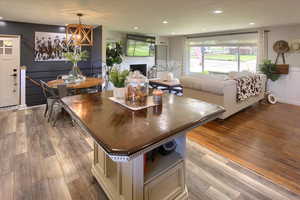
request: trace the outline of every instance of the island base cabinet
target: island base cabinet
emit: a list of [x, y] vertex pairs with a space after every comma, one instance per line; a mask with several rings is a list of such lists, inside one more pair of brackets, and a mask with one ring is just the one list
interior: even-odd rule
[[126, 162], [116, 162], [111, 159], [97, 144], [94, 144], [94, 163], [92, 169], [92, 173], [105, 192], [108, 198], [112, 200], [143, 200], [143, 178], [144, 174], [143, 165], [144, 161], [143, 158], [143, 154], [134, 159], [130, 161]]
[[114, 162], [95, 142], [94, 147], [94, 163], [92, 168], [92, 172], [97, 181], [105, 192], [107, 196], [110, 200], [183, 200], [188, 199], [188, 194], [185, 182], [185, 162], [183, 157], [181, 157], [180, 153], [175, 152], [169, 157], [162, 157], [160, 162], [148, 166], [152, 168], [144, 172], [145, 167], [144, 154], [138, 156], [127, 162]]
[[150, 182], [146, 184], [145, 183], [144, 192], [144, 200], [166, 200], [183, 199], [187, 199], [187, 191], [185, 186], [184, 167], [184, 161], [183, 161], [179, 163], [174, 167], [168, 170], [164, 173], [158, 176]]

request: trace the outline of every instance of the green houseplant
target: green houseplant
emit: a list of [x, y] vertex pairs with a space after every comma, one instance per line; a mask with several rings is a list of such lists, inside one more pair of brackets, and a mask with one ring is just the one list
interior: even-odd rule
[[269, 78], [271, 81], [275, 81], [279, 79], [280, 76], [281, 75], [276, 73], [276, 64], [272, 63], [272, 61], [270, 60], [265, 60], [264, 59], [263, 64], [260, 65], [260, 71], [267, 76], [266, 87], [266, 91], [267, 89], [267, 85]]
[[110, 72], [109, 76], [109, 80], [111, 81], [114, 86], [113, 93], [114, 97], [119, 98], [124, 98], [125, 95], [125, 91], [124, 86], [125, 88], [125, 83], [126, 79], [129, 74], [129, 72], [128, 70], [124, 70], [122, 71], [117, 67], [113, 67]]
[[88, 59], [89, 55], [87, 51], [86, 50], [82, 51], [76, 51], [76, 49], [75, 48], [74, 52], [68, 52], [63, 54], [64, 57], [73, 64], [72, 69], [72, 71], [70, 73], [73, 79], [79, 79], [82, 75], [80, 70], [78, 66], [78, 62], [82, 61], [86, 61]]
[[106, 49], [106, 65], [111, 68], [108, 70], [110, 71], [115, 64], [121, 64], [123, 60], [122, 58], [123, 52], [122, 47], [120, 42], [116, 42], [112, 43], [108, 43]]
[[106, 48], [106, 61], [104, 77], [105, 83], [104, 88], [107, 89], [108, 89], [109, 85], [109, 79], [110, 73], [113, 67], [121, 64], [123, 60], [122, 58], [123, 52], [122, 47], [120, 42], [108, 42]]
[[263, 64], [260, 65], [260, 71], [267, 76], [267, 79], [271, 79], [269, 80], [275, 81], [279, 79], [280, 76], [281, 75], [276, 73], [276, 64], [272, 63], [271, 60], [264, 60]]

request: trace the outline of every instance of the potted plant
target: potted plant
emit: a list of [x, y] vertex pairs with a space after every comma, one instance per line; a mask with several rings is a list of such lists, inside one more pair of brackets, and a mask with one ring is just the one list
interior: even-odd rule
[[75, 80], [80, 79], [82, 79], [82, 74], [78, 66], [78, 62], [82, 61], [86, 61], [87, 60], [89, 56], [87, 51], [86, 50], [82, 51], [76, 48], [75, 47], [74, 52], [68, 52], [63, 54], [63, 55], [68, 61], [72, 62], [73, 66], [72, 67], [72, 71], [70, 73], [70, 78]]
[[260, 71], [264, 74], [265, 74], [267, 78], [266, 85], [266, 91], [267, 89], [267, 83], [270, 78], [271, 81], [275, 81], [279, 79], [280, 75], [281, 74], [277, 74], [276, 64], [272, 63], [272, 61], [270, 60], [264, 60], [263, 64], [260, 65]]
[[120, 42], [111, 42], [107, 44], [106, 51], [106, 60], [105, 75], [104, 80], [105, 78], [105, 88], [107, 89], [109, 83], [109, 79], [110, 73], [113, 68], [118, 66], [115, 66], [121, 64], [123, 60], [122, 58], [123, 52], [122, 47]]
[[125, 96], [125, 83], [126, 79], [129, 74], [129, 71], [127, 70], [122, 71], [117, 67], [113, 67], [110, 72], [109, 79], [113, 84], [114, 85], [113, 92], [113, 96], [117, 98], [124, 98]]

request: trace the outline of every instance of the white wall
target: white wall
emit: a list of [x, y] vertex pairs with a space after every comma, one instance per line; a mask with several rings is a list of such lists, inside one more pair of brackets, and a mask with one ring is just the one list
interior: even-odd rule
[[[147, 67], [148, 69], [155, 65], [155, 57], [130, 57], [124, 56], [123, 59], [123, 63], [122, 61], [121, 67], [124, 71], [124, 69], [129, 69], [129, 66], [132, 64], [147, 64]], [[116, 42], [120, 41], [123, 42], [123, 45], [126, 41], [126, 33], [114, 31], [105, 30], [103, 36], [103, 40], [105, 43], [105, 44], [103, 43], [103, 45], [106, 49], [106, 44], [108, 42], [112, 42], [112, 41]], [[105, 61], [105, 56], [104, 59]], [[123, 48], [125, 48], [124, 46]], [[125, 49], [124, 50], [125, 52]]]
[[[280, 79], [275, 82], [270, 81], [269, 88], [272, 92], [278, 99], [280, 102], [298, 105], [300, 105], [300, 53], [288, 53], [286, 56], [286, 63], [290, 65], [289, 71], [289, 75], [281, 75]], [[267, 47], [268, 58], [275, 62], [277, 54], [273, 50], [273, 44], [278, 40], [285, 40], [287, 41], [296, 39], [300, 39], [300, 25], [292, 25], [288, 26], [270, 27], [266, 28], [266, 29], [271, 31], [268, 34], [268, 49]], [[185, 71], [187, 64], [185, 44], [185, 37], [181, 36], [177, 36], [175, 37], [170, 37], [169, 40], [170, 63], [182, 63], [183, 69]], [[185, 72], [183, 70], [183, 75]]]
[[[288, 75], [281, 75], [280, 79], [275, 82], [270, 81], [269, 88], [276, 96], [279, 100], [281, 102], [298, 105], [300, 105], [300, 87], [299, 89], [300, 83], [300, 53], [287, 53], [286, 56], [286, 63], [290, 65], [290, 70]], [[300, 25], [294, 25], [290, 26], [283, 26], [270, 28], [266, 28], [271, 31], [268, 34], [268, 55], [270, 59], [274, 62], [276, 58], [277, 54], [273, 50], [273, 45], [276, 41], [281, 40], [285, 40], [287, 41], [295, 39], [300, 39]], [[280, 57], [280, 64], [282, 61]]]

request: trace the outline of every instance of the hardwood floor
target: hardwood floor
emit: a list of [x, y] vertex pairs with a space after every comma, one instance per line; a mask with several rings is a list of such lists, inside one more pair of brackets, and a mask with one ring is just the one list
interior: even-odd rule
[[[76, 128], [71, 126], [70, 122], [66, 121], [59, 121], [56, 128], [51, 127], [43, 117], [43, 111], [40, 107], [29, 110], [13, 111], [0, 111], [0, 199], [7, 200], [32, 199], [48, 199], [52, 200], [77, 199], [94, 199], [105, 200], [107, 199], [102, 190], [93, 178], [90, 169], [92, 164], [93, 154], [92, 150], [93, 146], [92, 139], [83, 132]], [[225, 200], [229, 199], [236, 200], [257, 199], [264, 200], [274, 199], [283, 200], [293, 200], [300, 199], [300, 197], [278, 186], [225, 158], [193, 142], [188, 141], [187, 159], [187, 182], [189, 194], [191, 200]]]
[[50, 199], [54, 200], [61, 199], [107, 199], [99, 186], [95, 183], [90, 170], [92, 163], [92, 143], [91, 139], [81, 133], [69, 123], [59, 123], [59, 127], [55, 128], [51, 127], [43, 117], [43, 110], [37, 108], [32, 110], [25, 110], [13, 112], [9, 111], [0, 112], [0, 134], [0, 167], [0, 199], [6, 200], [13, 199], [17, 200], [22, 199]]
[[233, 161], [238, 163], [243, 166], [255, 171], [276, 183], [280, 184], [290, 190], [300, 194], [300, 107], [286, 104], [267, 105], [261, 104], [257, 104], [223, 121], [215, 121], [193, 130], [188, 134], [188, 138], [207, 148], [216, 152]]

